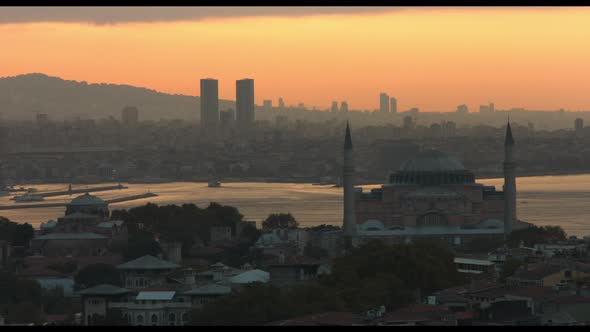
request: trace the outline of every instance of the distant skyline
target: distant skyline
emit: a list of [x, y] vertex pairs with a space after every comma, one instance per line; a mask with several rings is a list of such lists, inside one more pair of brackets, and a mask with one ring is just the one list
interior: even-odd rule
[[255, 100], [257, 106], [270, 99], [275, 106], [281, 96], [287, 105], [303, 104], [329, 110], [332, 101], [347, 101], [351, 110], [379, 109], [379, 94], [383, 92], [398, 100], [398, 113], [417, 106], [422, 111], [454, 111], [459, 104], [466, 104], [471, 112], [477, 112], [480, 106], [492, 101], [497, 109], [519, 108], [551, 110], [555, 109], [590, 110], [590, 44], [590, 8], [480, 7], [411, 8], [355, 7], [269, 7], [115, 8], [17, 8], [5, 7], [0, 14], [0, 33], [2, 44], [0, 76], [12, 76], [36, 72], [71, 80], [99, 83], [128, 84], [168, 93], [199, 95], [200, 79], [210, 77], [219, 80], [219, 99], [235, 100], [235, 80], [250, 78], [256, 81]]

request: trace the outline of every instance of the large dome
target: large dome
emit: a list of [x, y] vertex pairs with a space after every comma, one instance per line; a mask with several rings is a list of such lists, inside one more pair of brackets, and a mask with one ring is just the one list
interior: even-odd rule
[[425, 150], [412, 159], [406, 160], [401, 166], [399, 170], [407, 172], [434, 172], [457, 171], [465, 171], [466, 169], [460, 160], [436, 150]]
[[436, 150], [427, 150], [420, 153], [415, 157], [404, 162], [401, 166], [398, 171], [390, 175], [390, 183], [401, 185], [409, 185], [434, 186], [448, 184], [469, 184], [475, 182], [474, 175], [464, 167], [461, 161], [453, 157]]

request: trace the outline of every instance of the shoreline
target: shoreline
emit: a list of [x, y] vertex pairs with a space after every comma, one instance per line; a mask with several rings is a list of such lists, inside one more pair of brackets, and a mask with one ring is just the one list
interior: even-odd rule
[[[247, 183], [251, 182], [266, 183], [283, 183], [306, 184], [311, 184], [321, 186], [334, 186], [336, 183], [317, 184], [317, 181], [310, 179], [267, 178], [252, 177], [250, 178], [231, 178], [221, 179], [221, 183]], [[536, 172], [525, 172], [517, 175], [517, 178], [553, 176], [563, 176], [590, 175], [590, 170], [585, 170], [581, 171], [560, 171], [546, 172], [542, 171]], [[208, 179], [163, 179], [160, 181], [149, 181], [133, 180], [119, 181], [130, 185], [137, 184], [143, 185], [152, 184], [166, 184], [178, 182], [195, 183], [207, 183]], [[32, 186], [44, 184], [58, 184], [69, 183], [66, 181], [57, 180], [41, 182], [36, 181], [19, 183], [14, 187], [27, 186]], [[475, 177], [476, 180], [495, 179], [504, 177], [502, 173], [485, 173]], [[101, 181], [83, 182], [70, 182], [74, 185], [94, 185], [108, 183], [116, 183], [116, 181], [106, 179]], [[356, 185], [360, 186], [371, 185], [376, 185], [383, 184], [383, 182], [375, 182], [367, 179], [363, 179], [358, 181]]]

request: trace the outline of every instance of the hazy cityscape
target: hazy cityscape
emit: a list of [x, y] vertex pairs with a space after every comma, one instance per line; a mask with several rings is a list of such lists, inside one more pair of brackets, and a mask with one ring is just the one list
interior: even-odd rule
[[[542, 10], [498, 8], [423, 9], [400, 7], [222, 7], [150, 8], [146, 7], [46, 8], [6, 7], [5, 15], [0, 12], [0, 31], [15, 32], [7, 60], [15, 69], [0, 71], [0, 326], [208, 326], [217, 325], [314, 326], [585, 326], [590, 324], [590, 131], [590, 107], [584, 93], [564, 86], [553, 95], [544, 94], [548, 80], [518, 81], [522, 76], [478, 78], [466, 86], [459, 74], [424, 78], [441, 84], [435, 89], [422, 88], [402, 67], [388, 70], [405, 78], [384, 84], [366, 60], [364, 76], [344, 84], [341, 77], [330, 77], [332, 59], [308, 57], [296, 50], [281, 63], [275, 62], [286, 40], [310, 39], [300, 47], [318, 46], [312, 35], [330, 45], [339, 25], [354, 21], [364, 29], [375, 29], [365, 18], [381, 21], [392, 17], [423, 22], [423, 15], [444, 21], [444, 35], [458, 45], [466, 45], [472, 36], [452, 27], [472, 15], [504, 15], [507, 25], [519, 26], [514, 17], [526, 18], [541, 30]], [[48, 69], [70, 55], [43, 58], [24, 51], [50, 26], [55, 35], [45, 35], [56, 43], [83, 43], [86, 35], [97, 38], [89, 57], [111, 62], [112, 51], [132, 57], [115, 64], [77, 71], [77, 59], [61, 72]], [[192, 33], [205, 27], [229, 44], [239, 39], [265, 41], [263, 57], [249, 58], [254, 69], [243, 70], [244, 64], [228, 64], [216, 51], [227, 51], [222, 44], [207, 50], [210, 37]], [[164, 45], [188, 30], [205, 43], [191, 68], [181, 65], [190, 46], [157, 47], [132, 33], [147, 31]], [[549, 38], [559, 39], [572, 52], [587, 50], [565, 41], [572, 28], [565, 26]], [[165, 67], [144, 50], [176, 53]], [[382, 66], [383, 57], [342, 54], [351, 63], [365, 58]], [[520, 58], [516, 52], [512, 58], [502, 58], [494, 65], [508, 68]], [[415, 39], [433, 37], [436, 28], [415, 31]], [[497, 38], [484, 28], [474, 25], [482, 40]], [[426, 44], [442, 52], [453, 47], [434, 40]], [[565, 25], [573, 11], [555, 7]], [[407, 65], [419, 73], [424, 63], [407, 58]], [[351, 31], [344, 39], [372, 45]], [[555, 60], [563, 71], [554, 78], [562, 80], [569, 63]], [[293, 85], [309, 65], [314, 74]], [[404, 22], [388, 23], [390, 31], [402, 31]], [[132, 72], [144, 60], [151, 71]], [[137, 51], [122, 43], [130, 33]], [[582, 63], [575, 80], [587, 79]], [[81, 46], [73, 49], [81, 60], [87, 49]], [[411, 41], [401, 40], [410, 53], [416, 51]], [[489, 61], [474, 47], [470, 52]], [[536, 50], [535, 43], [522, 48]], [[583, 7], [581, 18], [590, 15]]]

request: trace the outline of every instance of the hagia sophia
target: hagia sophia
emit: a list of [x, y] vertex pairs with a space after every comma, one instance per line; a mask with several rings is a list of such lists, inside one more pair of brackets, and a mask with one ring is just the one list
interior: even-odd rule
[[454, 157], [435, 150], [424, 150], [414, 158], [404, 162], [398, 170], [390, 175], [388, 182], [369, 192], [364, 192], [362, 188], [354, 186], [354, 165], [352, 139], [348, 123], [345, 132], [343, 177], [344, 197], [344, 217], [343, 228], [345, 236], [350, 237], [356, 245], [371, 239], [379, 239], [392, 243], [409, 242], [414, 238], [434, 237], [443, 239], [453, 246], [460, 246], [483, 237], [502, 238], [509, 234], [517, 223], [516, 206], [515, 164], [513, 157], [514, 139], [508, 122], [505, 136], [504, 185], [503, 191], [497, 191], [494, 186], [488, 186], [476, 182], [474, 174], [464, 167], [463, 163]]

